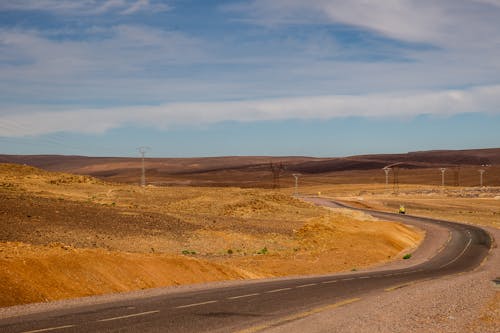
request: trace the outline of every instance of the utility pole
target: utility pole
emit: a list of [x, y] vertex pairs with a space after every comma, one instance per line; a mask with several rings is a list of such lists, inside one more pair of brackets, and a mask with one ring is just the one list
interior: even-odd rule
[[385, 173], [385, 180], [386, 190], [388, 189], [389, 175], [389, 171], [390, 173], [391, 168], [386, 166], [386, 167], [383, 168], [383, 169]]
[[445, 176], [446, 168], [440, 168], [441, 174], [441, 190], [442, 194], [444, 192], [445, 180]]
[[298, 179], [301, 174], [297, 173], [295, 173], [291, 175], [295, 178], [295, 185], [294, 196], [296, 196], [297, 197], [299, 193], [298, 190]]
[[480, 169], [478, 170], [480, 174], [480, 187], [483, 187], [483, 174], [484, 174], [486, 170], [484, 169]]
[[145, 165], [145, 156], [146, 152], [150, 150], [150, 147], [144, 146], [140, 146], [142, 147], [138, 147], [137, 149], [141, 155], [142, 159], [142, 167], [141, 182], [141, 186], [145, 187], [146, 185]]

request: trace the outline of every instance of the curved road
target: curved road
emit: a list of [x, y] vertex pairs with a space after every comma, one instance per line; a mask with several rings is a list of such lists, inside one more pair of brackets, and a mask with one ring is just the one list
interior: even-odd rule
[[[378, 292], [401, 287], [419, 280], [430, 279], [471, 270], [478, 266], [488, 254], [492, 241], [488, 233], [479, 227], [432, 219], [371, 211], [366, 212], [385, 220], [401, 221], [411, 225], [436, 224], [449, 230], [451, 237], [439, 253], [428, 261], [408, 268], [332, 275], [278, 279], [262, 281], [251, 281], [230, 286], [209, 288], [199, 291], [188, 291], [138, 299], [125, 299], [104, 304], [80, 306], [0, 320], [0, 332], [193, 332], [239, 332], [244, 333], [257, 332], [319, 312], [357, 301], [369, 293]], [[308, 199], [320, 205], [331, 206], [337, 205], [324, 199]]]

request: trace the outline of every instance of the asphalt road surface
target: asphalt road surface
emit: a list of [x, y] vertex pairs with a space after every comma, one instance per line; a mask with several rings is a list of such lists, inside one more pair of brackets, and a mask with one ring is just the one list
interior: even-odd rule
[[[430, 279], [471, 270], [478, 266], [488, 254], [492, 241], [488, 233], [479, 227], [425, 218], [377, 212], [370, 212], [374, 216], [387, 220], [401, 221], [413, 225], [432, 223], [449, 229], [451, 237], [439, 253], [428, 261], [409, 268], [308, 277], [303, 277], [257, 281], [251, 281], [233, 286], [217, 287], [138, 299], [125, 299], [104, 304], [80, 306], [46, 312], [8, 318], [0, 321], [0, 332], [193, 332], [239, 332], [244, 333], [257, 332], [302, 318], [314, 313], [335, 308], [346, 304], [355, 302], [369, 294], [401, 287], [420, 280]], [[323, 199], [315, 199], [317, 204], [334, 205]]]

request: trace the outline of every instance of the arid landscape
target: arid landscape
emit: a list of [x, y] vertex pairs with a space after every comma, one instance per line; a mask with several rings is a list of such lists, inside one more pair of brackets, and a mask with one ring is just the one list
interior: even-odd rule
[[[81, 175], [46, 170], [19, 164], [0, 164], [0, 205], [1, 210], [0, 249], [2, 292], [0, 305], [4, 306], [113, 292], [219, 280], [244, 279], [351, 271], [392, 260], [401, 260], [402, 256], [416, 248], [424, 236], [422, 231], [396, 223], [379, 221], [366, 214], [345, 209], [327, 209], [314, 206], [293, 197], [295, 190], [288, 174], [280, 174], [280, 188], [271, 189], [273, 181], [268, 158], [230, 158], [169, 161], [175, 170], [163, 180], [161, 171], [147, 169], [148, 178], [168, 186], [150, 185], [143, 187], [135, 185], [131, 175], [136, 172], [141, 160], [121, 162], [114, 160], [47, 156], [33, 158], [33, 164], [47, 169], [72, 171]], [[400, 169], [400, 184], [395, 188], [393, 176], [387, 186], [381, 169], [331, 171], [302, 173], [298, 185], [299, 195], [331, 197], [350, 205], [395, 212], [402, 203], [411, 214], [441, 218], [500, 228], [500, 187], [438, 186], [431, 181], [431, 169], [427, 166], [422, 169]], [[274, 158], [274, 162], [290, 163], [285, 173], [312, 165], [334, 162]], [[227, 186], [245, 177], [261, 178], [260, 185], [251, 187], [246, 183], [241, 187]], [[409, 184], [404, 180], [417, 170], [429, 184]], [[215, 175], [214, 186], [185, 186], [178, 183], [197, 184], [210, 175]], [[495, 163], [488, 168], [488, 182], [493, 183], [500, 179]], [[496, 150], [478, 153], [475, 159], [487, 158], [489, 163], [496, 162]], [[464, 180], [468, 171], [474, 173], [473, 166], [461, 167]], [[28, 157], [9, 158], [10, 162], [29, 162]], [[253, 175], [251, 163], [260, 164]], [[147, 165], [166, 162], [152, 159]], [[353, 177], [367, 182], [353, 184]], [[377, 166], [394, 163], [392, 158]], [[83, 173], [102, 177], [96, 179]]]
[[3, 163], [0, 168], [1, 178], [1, 254], [2, 306], [145, 288], [219, 280], [256, 278], [355, 270], [373, 264], [399, 258], [416, 247], [423, 236], [421, 232], [396, 223], [377, 221], [366, 215], [345, 210], [331, 211], [310, 205], [281, 192], [264, 189], [173, 187], [137, 186], [107, 182], [86, 176], [49, 172], [31, 167]]

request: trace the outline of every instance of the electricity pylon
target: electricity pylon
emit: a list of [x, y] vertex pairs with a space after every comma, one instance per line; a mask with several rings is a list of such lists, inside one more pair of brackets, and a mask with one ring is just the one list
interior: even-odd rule
[[140, 146], [142, 147], [138, 147], [137, 149], [141, 155], [142, 161], [142, 168], [141, 181], [140, 183], [142, 187], [146, 186], [145, 164], [145, 156], [146, 152], [150, 150], [152, 148], [145, 146]]
[[445, 176], [446, 168], [440, 168], [441, 174], [441, 192], [444, 192], [445, 180]]
[[299, 192], [298, 191], [298, 181], [300, 175], [302, 175], [298, 173], [295, 173], [291, 175], [295, 178], [295, 187], [294, 196], [298, 196]]
[[388, 189], [389, 177], [389, 173], [391, 170], [391, 168], [389, 167], [384, 167], [383, 169], [385, 173], [385, 180], [386, 190]]

